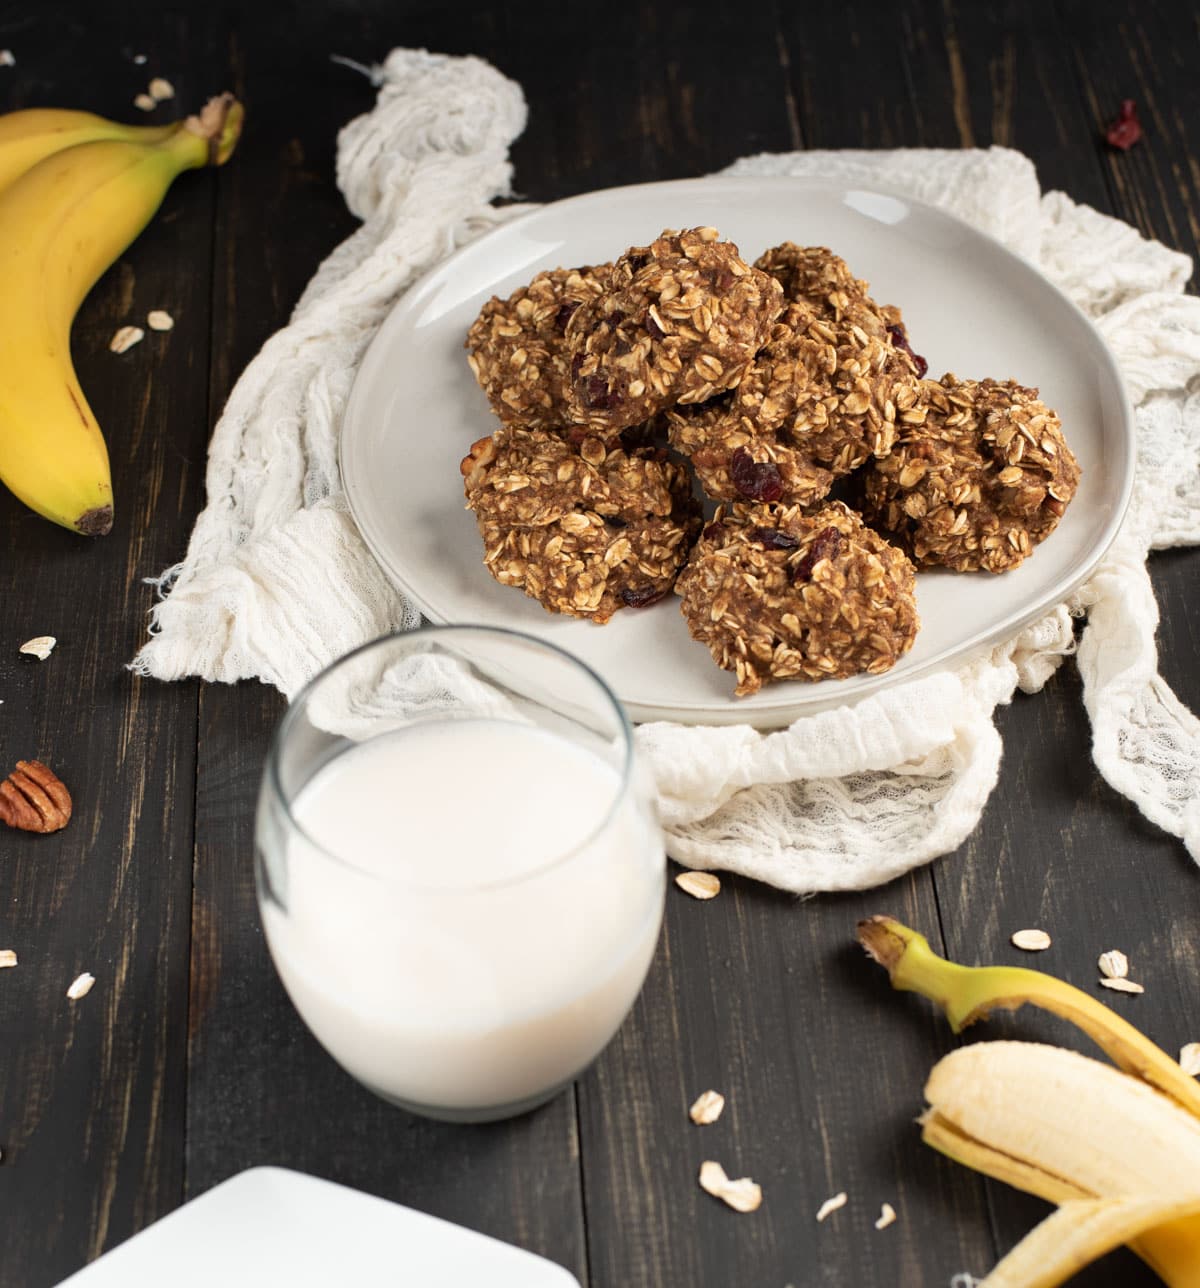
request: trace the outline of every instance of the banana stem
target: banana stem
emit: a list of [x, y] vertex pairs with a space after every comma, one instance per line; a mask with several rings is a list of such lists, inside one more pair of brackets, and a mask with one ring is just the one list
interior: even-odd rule
[[182, 129], [202, 139], [208, 144], [208, 164], [220, 166], [224, 164], [232, 154], [240, 136], [244, 115], [243, 105], [231, 94], [227, 92], [209, 99], [199, 113], [185, 119]]
[[875, 916], [858, 923], [858, 939], [871, 957], [888, 971], [894, 989], [917, 992], [940, 1005], [955, 1033], [998, 1009], [1016, 1010], [1026, 1003], [1056, 1014], [1078, 1026], [1123, 1070], [1138, 1077], [1165, 1093], [1192, 1114], [1200, 1118], [1200, 1083], [1183, 1071], [1176, 1061], [1108, 1007], [1064, 981], [1038, 971], [1017, 967], [966, 967], [937, 956], [924, 936], [888, 916]]

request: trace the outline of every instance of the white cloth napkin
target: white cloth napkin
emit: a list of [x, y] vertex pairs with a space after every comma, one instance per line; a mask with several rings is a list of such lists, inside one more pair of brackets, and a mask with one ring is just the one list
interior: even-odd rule
[[[648, 724], [638, 729], [639, 750], [656, 781], [671, 854], [688, 865], [738, 871], [796, 892], [869, 887], [954, 848], [972, 831], [995, 782], [1002, 748], [992, 714], [1018, 688], [1036, 691], [1075, 648], [1071, 616], [1088, 615], [1077, 653], [1097, 765], [1104, 777], [1200, 860], [1200, 726], [1158, 675], [1154, 635], [1158, 612], [1144, 562], [1151, 548], [1200, 543], [1200, 300], [1182, 295], [1191, 261], [1057, 192], [1042, 195], [1029, 159], [1007, 149], [961, 151], [815, 152], [749, 157], [731, 167], [734, 174], [818, 175], [862, 185], [885, 184], [956, 213], [1032, 261], [1092, 317], [1117, 356], [1137, 409], [1138, 473], [1130, 514], [1106, 561], [1079, 594], [1011, 641], [960, 669], [906, 682], [849, 707], [805, 717], [779, 732]], [[377, 71], [378, 105], [340, 132], [338, 183], [363, 226], [322, 263], [285, 328], [272, 337], [242, 375], [214, 431], [207, 473], [208, 500], [182, 562], [162, 575], [149, 638], [132, 665], [145, 676], [233, 681], [256, 676], [290, 695], [330, 660], [379, 633], [415, 626], [419, 615], [374, 565], [348, 513], [336, 465], [337, 432], [358, 362], [377, 327], [407, 287], [452, 250], [527, 207], [488, 204], [510, 190], [509, 146], [525, 125], [521, 89], [484, 62], [400, 49]]]

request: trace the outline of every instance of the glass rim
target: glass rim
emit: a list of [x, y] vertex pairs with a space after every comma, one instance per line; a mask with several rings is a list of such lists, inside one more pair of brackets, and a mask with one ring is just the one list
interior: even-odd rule
[[[320, 857], [358, 876], [387, 886], [440, 896], [464, 896], [515, 887], [561, 867], [590, 846], [607, 828], [628, 795], [632, 781], [635, 749], [632, 724], [624, 707], [607, 681], [590, 665], [557, 644], [512, 628], [473, 623], [448, 624], [424, 623], [409, 630], [394, 631], [374, 638], [331, 661], [299, 689], [273, 732], [267, 756], [264, 784], [280, 807], [287, 824]], [[344, 665], [365, 654], [411, 637], [463, 636], [472, 634], [503, 638], [553, 654], [588, 677], [616, 716], [622, 755], [619, 775], [610, 802], [594, 826], [572, 845], [519, 875], [458, 887], [431, 884], [368, 869], [339, 854], [313, 837], [297, 818], [292, 807], [293, 797], [282, 788], [280, 760], [282, 749], [290, 730], [320, 684]]]

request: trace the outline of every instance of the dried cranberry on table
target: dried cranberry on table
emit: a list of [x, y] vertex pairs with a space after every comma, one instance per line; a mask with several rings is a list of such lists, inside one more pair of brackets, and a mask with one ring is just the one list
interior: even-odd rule
[[1106, 130], [1105, 137], [1110, 146], [1125, 151], [1142, 138], [1143, 132], [1137, 113], [1135, 100], [1126, 99], [1121, 102], [1119, 113], [1116, 119]]

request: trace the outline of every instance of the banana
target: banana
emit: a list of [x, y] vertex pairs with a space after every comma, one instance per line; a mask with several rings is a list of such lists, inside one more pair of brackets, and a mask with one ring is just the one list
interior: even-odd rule
[[95, 281], [141, 231], [154, 214], [173, 180], [184, 170], [224, 162], [232, 152], [240, 132], [242, 108], [231, 95], [223, 95], [155, 141], [106, 138], [81, 143], [44, 157], [0, 192], [0, 404], [0, 479], [28, 506], [53, 521], [84, 535], [104, 535], [112, 526], [112, 495], [107, 452], [102, 433], [81, 389], [70, 358], [69, 337], [74, 316]]
[[105, 139], [146, 144], [157, 143], [168, 137], [176, 126], [137, 126], [114, 122], [93, 114], [74, 110], [37, 108], [20, 110], [0, 115], [0, 191], [47, 156], [78, 144]]
[[1086, 1033], [1119, 1067], [1163, 1091], [1190, 1112], [1200, 1118], [1200, 1084], [1182, 1070], [1178, 1063], [1137, 1029], [1102, 1003], [1056, 977], [1021, 967], [965, 967], [935, 955], [924, 936], [888, 916], [876, 916], [858, 923], [858, 939], [871, 957], [888, 970], [894, 989], [917, 992], [940, 1004], [956, 1034], [996, 1009], [1015, 1010], [1026, 1003], [1059, 1015]]
[[996, 1266], [980, 1288], [1052, 1288], [1086, 1264], [1124, 1241], [1173, 1288], [1200, 1288], [1200, 1089], [1173, 1059], [1110, 1009], [1055, 977], [1022, 968], [961, 966], [936, 956], [923, 936], [889, 917], [874, 917], [858, 924], [858, 937], [870, 955], [888, 969], [894, 988], [921, 993], [940, 1004], [956, 1032], [996, 1009], [1016, 1009], [1026, 1003], [1047, 1009], [1077, 1025], [1113, 1059], [1119, 1070], [1062, 1048], [1015, 1042], [985, 1042], [953, 1052], [936, 1065], [924, 1090], [930, 1106], [921, 1120], [925, 1143], [968, 1166], [1061, 1206]]
[[[926, 1142], [964, 1164], [1063, 1205], [1054, 1227], [1061, 1238], [1065, 1229], [1080, 1224], [1063, 1256], [1061, 1277], [1044, 1279], [1049, 1286], [1125, 1240], [1172, 1288], [1200, 1288], [1200, 1138], [1200, 1122], [1164, 1095], [1135, 1078], [1073, 1051], [1034, 1043], [995, 1041], [964, 1047], [943, 1058], [934, 1068], [924, 1090], [929, 1106], [921, 1121]], [[1131, 1225], [1132, 1207], [1088, 1208], [1086, 1200], [1143, 1201]], [[1029, 1248], [995, 1282], [1027, 1283], [1007, 1275], [1032, 1254]], [[1032, 1249], [1052, 1247], [1052, 1236], [1039, 1236]]]
[[976, 1043], [951, 1052], [935, 1065], [924, 1090], [929, 1107], [922, 1119], [923, 1129], [935, 1123], [969, 1150], [974, 1143], [1045, 1173], [1049, 1186], [1069, 1185], [1081, 1197], [1119, 1197], [1160, 1191], [1200, 1199], [1200, 1122], [1148, 1085], [1099, 1061], [1067, 1049], [1043, 1044], [1003, 1040]]
[[[1117, 1199], [1071, 1200], [1038, 1225], [995, 1266], [979, 1288], [1054, 1288], [1098, 1257], [1125, 1243], [1138, 1249], [1138, 1236], [1154, 1228], [1162, 1229], [1200, 1217], [1200, 1200], [1158, 1194]], [[1150, 1263], [1163, 1280], [1180, 1288], [1200, 1282], [1196, 1269], [1196, 1253], [1193, 1249], [1190, 1261], [1181, 1261], [1179, 1270]]]

